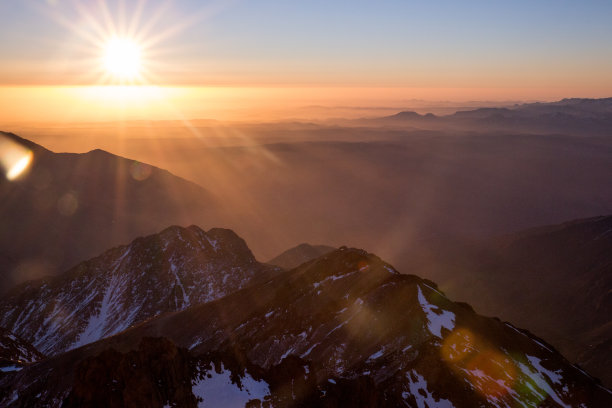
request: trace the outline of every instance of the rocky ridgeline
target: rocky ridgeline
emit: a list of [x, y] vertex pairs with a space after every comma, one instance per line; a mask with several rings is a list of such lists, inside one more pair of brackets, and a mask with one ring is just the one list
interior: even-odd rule
[[116, 335], [51, 358], [12, 374], [0, 382], [4, 391], [2, 404], [19, 406], [29, 401], [56, 406], [93, 406], [100, 403], [106, 406], [218, 406], [283, 407], [295, 406], [454, 407], [494, 406], [606, 407], [612, 405], [612, 394], [591, 377], [566, 361], [556, 350], [535, 336], [508, 323], [478, 315], [467, 305], [450, 301], [432, 282], [410, 275], [402, 275], [379, 258], [362, 250], [342, 248], [291, 270], [236, 291], [221, 298], [147, 320]]

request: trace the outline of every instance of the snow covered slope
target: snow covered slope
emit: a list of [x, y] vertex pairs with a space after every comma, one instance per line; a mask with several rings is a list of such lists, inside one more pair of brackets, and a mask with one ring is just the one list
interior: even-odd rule
[[215, 300], [272, 274], [275, 269], [257, 262], [243, 240], [230, 230], [214, 229], [206, 232], [192, 225], [188, 228], [170, 227], [158, 234], [134, 240], [131, 244], [111, 249], [98, 257], [82, 263], [61, 276], [22, 284], [11, 291], [0, 302], [0, 324], [30, 342], [45, 354], [52, 355], [115, 334], [135, 324], [164, 312], [183, 310], [191, 305]]

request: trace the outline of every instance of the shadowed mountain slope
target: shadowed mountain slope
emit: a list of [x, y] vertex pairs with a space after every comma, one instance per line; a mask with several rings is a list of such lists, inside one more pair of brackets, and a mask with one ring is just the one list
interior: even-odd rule
[[169, 225], [208, 224], [215, 204], [213, 197], [199, 186], [158, 168], [113, 155], [101, 150], [94, 150], [83, 154], [55, 153], [13, 134], [1, 132], [0, 138], [9, 139], [30, 149], [34, 155], [31, 169], [13, 182], [0, 178], [0, 293], [16, 283], [50, 274], [56, 274], [113, 246], [128, 242], [138, 236], [153, 233]]

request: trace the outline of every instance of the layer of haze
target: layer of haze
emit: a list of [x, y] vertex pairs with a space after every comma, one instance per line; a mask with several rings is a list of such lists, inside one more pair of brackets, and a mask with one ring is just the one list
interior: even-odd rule
[[[145, 86], [75, 86], [69, 87], [47, 86], [11, 86], [0, 88], [0, 125], [5, 129], [16, 129], [24, 125], [66, 127], [85, 122], [107, 122], [127, 120], [171, 120], [186, 121], [194, 119], [208, 119], [237, 121], [298, 119], [317, 121], [330, 118], [347, 118], [376, 117], [408, 109], [426, 113], [452, 113], [461, 109], [486, 106], [502, 106], [521, 101], [525, 93], [534, 90], [514, 89], [487, 89], [365, 88], [279, 87], [167, 87]], [[559, 90], [558, 98], [566, 95], [563, 90]], [[504, 95], [509, 99], [501, 99], [498, 95]]]
[[265, 260], [300, 242], [358, 246], [372, 251], [401, 267], [403, 258], [416, 243], [442, 237], [478, 238], [517, 231], [524, 228], [598, 215], [612, 212], [612, 195], [604, 188], [612, 178], [610, 141], [601, 137], [527, 133], [492, 130], [485, 126], [464, 130], [459, 129], [417, 130], [409, 123], [338, 121], [323, 123], [238, 123], [211, 121], [191, 121], [188, 126], [182, 121], [136, 121], [131, 122], [87, 123], [72, 127], [23, 127], [20, 134], [55, 151], [86, 151], [97, 148], [164, 168], [204, 187], [221, 201], [227, 213], [205, 228], [220, 226], [233, 228], [246, 239], [259, 259]]

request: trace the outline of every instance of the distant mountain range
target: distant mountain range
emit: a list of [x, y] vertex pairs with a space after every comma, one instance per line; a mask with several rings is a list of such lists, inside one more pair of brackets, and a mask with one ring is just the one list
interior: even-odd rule
[[31, 149], [34, 157], [30, 172], [19, 179], [10, 181], [0, 177], [0, 293], [18, 282], [60, 272], [113, 246], [126, 243], [139, 236], [155, 232], [169, 225], [177, 224], [188, 225], [194, 223], [206, 226], [217, 204], [213, 196], [197, 185], [175, 176], [164, 170], [98, 150], [82, 154], [54, 153], [36, 144], [10, 133], [0, 132], [0, 138], [7, 138]]
[[430, 113], [422, 115], [412, 111], [403, 111], [394, 115], [374, 120], [374, 123], [385, 123], [389, 124], [408, 123], [415, 125], [430, 126], [434, 125], [451, 126], [455, 129], [473, 128], [502, 130], [509, 132], [517, 131], [526, 132], [544, 132], [568, 134], [609, 136], [612, 128], [612, 98], [594, 99], [586, 99], [574, 98], [548, 103], [540, 103], [518, 104], [509, 108], [483, 108], [461, 111], [449, 115], [437, 116]]
[[[340, 406], [350, 407], [515, 406], [570, 406], [605, 407], [612, 404], [612, 393], [566, 360], [547, 343], [528, 332], [500, 320], [479, 316], [466, 304], [452, 302], [431, 282], [412, 275], [403, 275], [377, 257], [362, 250], [343, 247], [286, 272], [268, 274], [263, 265], [265, 278], [232, 287], [219, 286], [195, 300], [199, 290], [210, 286], [192, 279], [198, 269], [225, 282], [244, 282], [244, 269], [232, 267], [236, 262], [258, 267], [249, 257], [248, 248], [229, 231], [216, 230], [206, 233], [192, 226], [188, 229], [170, 228], [157, 235], [135, 241], [128, 247], [118, 248], [77, 268], [51, 286], [68, 294], [72, 287], [80, 287], [78, 293], [91, 301], [92, 319], [56, 303], [54, 307], [64, 312], [45, 317], [64, 326], [85, 326], [108, 337], [108, 322], [131, 324], [125, 313], [106, 313], [125, 309], [125, 295], [131, 293], [130, 286], [110, 285], [103, 291], [80, 284], [87, 271], [97, 271], [102, 281], [112, 281], [112, 274], [133, 283], [138, 293], [147, 293], [146, 304], [177, 304], [189, 297], [191, 306], [166, 308], [175, 310], [146, 318], [118, 334], [48, 358], [0, 377], [0, 403], [4, 406], [180, 406], [317, 407]], [[29, 291], [27, 284], [12, 292], [30, 293], [32, 300], [45, 294]], [[209, 269], [211, 257], [219, 263]]]

